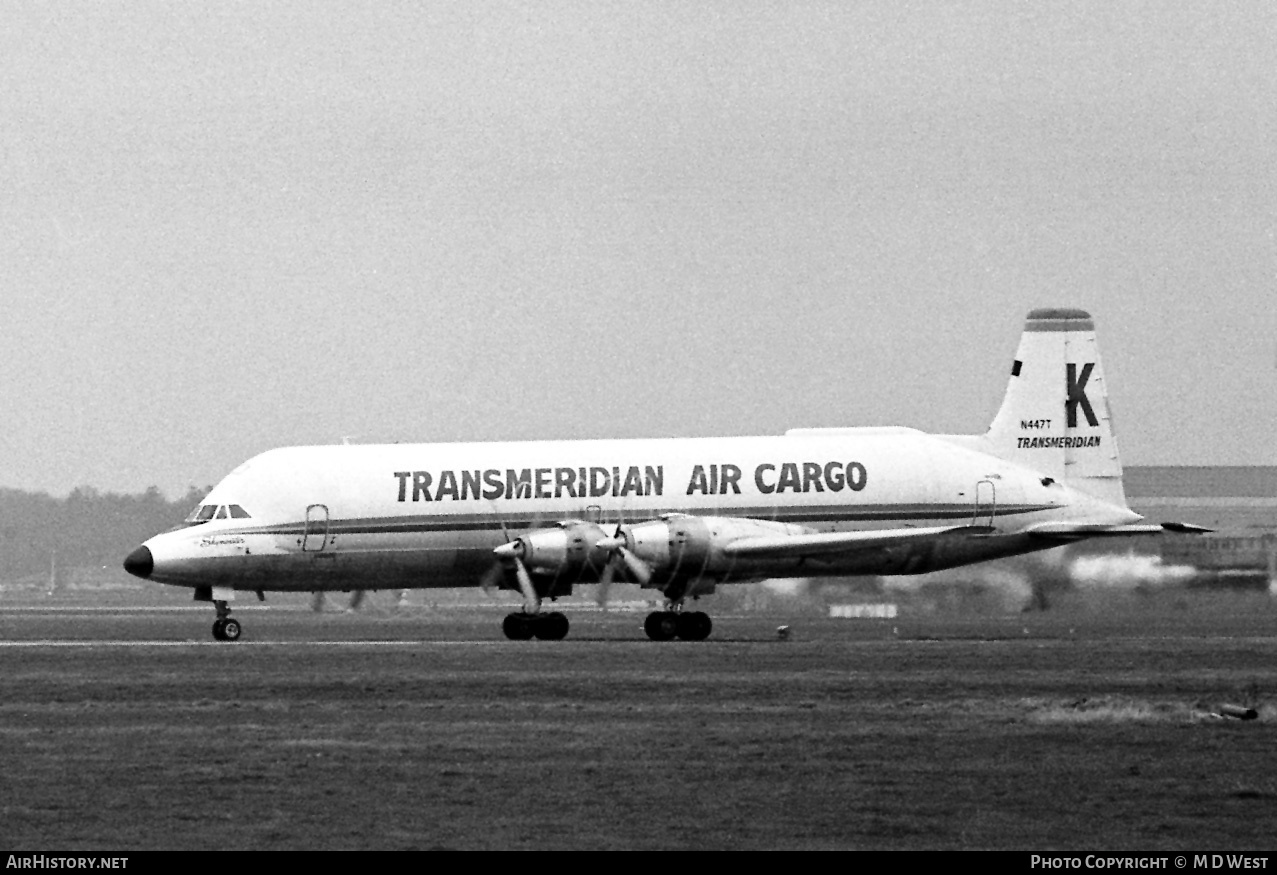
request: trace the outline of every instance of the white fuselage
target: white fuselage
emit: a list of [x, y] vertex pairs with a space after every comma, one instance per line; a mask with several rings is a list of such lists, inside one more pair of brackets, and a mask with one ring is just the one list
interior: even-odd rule
[[150, 578], [163, 583], [265, 591], [475, 586], [494, 562], [493, 549], [524, 533], [570, 519], [596, 522], [608, 529], [672, 513], [771, 521], [793, 532], [828, 532], [938, 525], [993, 527], [986, 537], [807, 559], [739, 559], [711, 570], [716, 582], [783, 576], [914, 573], [1053, 546], [1050, 540], [1021, 534], [1026, 527], [1050, 521], [1121, 525], [1140, 519], [1128, 509], [1101, 501], [1032, 470], [909, 428], [843, 430], [763, 437], [324, 446], [276, 449], [253, 457], [211, 490], [204, 504], [242, 507], [250, 517], [215, 519], [165, 532], [145, 542], [155, 563]]

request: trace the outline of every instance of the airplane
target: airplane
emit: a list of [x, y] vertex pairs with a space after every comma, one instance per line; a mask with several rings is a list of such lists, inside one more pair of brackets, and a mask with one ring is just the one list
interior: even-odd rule
[[366, 445], [297, 446], [269, 450], [241, 464], [212, 489], [181, 526], [153, 537], [127, 555], [123, 568], [139, 578], [194, 589], [194, 598], [215, 605], [214, 639], [235, 642], [243, 631], [229, 608], [237, 593], [350, 591], [475, 586], [518, 590], [524, 605], [504, 618], [502, 631], [511, 640], [562, 640], [570, 631], [567, 617], [542, 605], [570, 593], [576, 584], [629, 582], [661, 592], [664, 607], [647, 615], [644, 630], [651, 640], [703, 640], [713, 630], [709, 614], [686, 607], [722, 585], [788, 577], [915, 574], [1042, 550], [1088, 538], [1206, 530], [1183, 523], [1148, 524], [1127, 505], [1092, 317], [1080, 309], [1048, 308], [1029, 312], [1002, 405], [984, 435], [935, 435], [905, 427], [799, 428], [778, 436]]

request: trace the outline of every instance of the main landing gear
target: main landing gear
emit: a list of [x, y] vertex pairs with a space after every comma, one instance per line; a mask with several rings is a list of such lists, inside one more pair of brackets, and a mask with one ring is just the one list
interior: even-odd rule
[[233, 642], [238, 640], [241, 635], [241, 625], [236, 619], [229, 617], [230, 609], [227, 602], [222, 600], [215, 600], [214, 604], [217, 612], [217, 618], [214, 623], [212, 629], [213, 636], [216, 640]]
[[569, 621], [562, 613], [554, 612], [546, 614], [536, 613], [516, 612], [506, 616], [503, 622], [503, 631], [507, 638], [513, 640], [528, 640], [534, 637], [540, 640], [563, 640], [569, 631]]
[[676, 637], [688, 641], [700, 641], [708, 637], [712, 629], [712, 620], [706, 613], [698, 611], [688, 612], [675, 610], [649, 612], [644, 624], [645, 632], [652, 641], [667, 641]]

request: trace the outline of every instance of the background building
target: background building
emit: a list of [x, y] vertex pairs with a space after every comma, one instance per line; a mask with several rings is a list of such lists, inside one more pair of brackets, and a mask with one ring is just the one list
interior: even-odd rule
[[1129, 505], [1152, 521], [1183, 521], [1214, 529], [1206, 536], [1168, 535], [1157, 539], [1156, 546], [1164, 566], [1190, 566], [1201, 572], [1189, 585], [1267, 587], [1277, 594], [1277, 467], [1149, 466], [1127, 466], [1124, 478]]

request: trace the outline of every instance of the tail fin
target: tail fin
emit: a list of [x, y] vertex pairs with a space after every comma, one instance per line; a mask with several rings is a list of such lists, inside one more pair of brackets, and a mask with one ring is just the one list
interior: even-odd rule
[[1105, 381], [1091, 315], [1079, 309], [1035, 309], [1028, 314], [1003, 402], [982, 442], [989, 453], [1056, 478], [1074, 488], [1121, 507], [1126, 507], [1120, 459], [1113, 431]]

